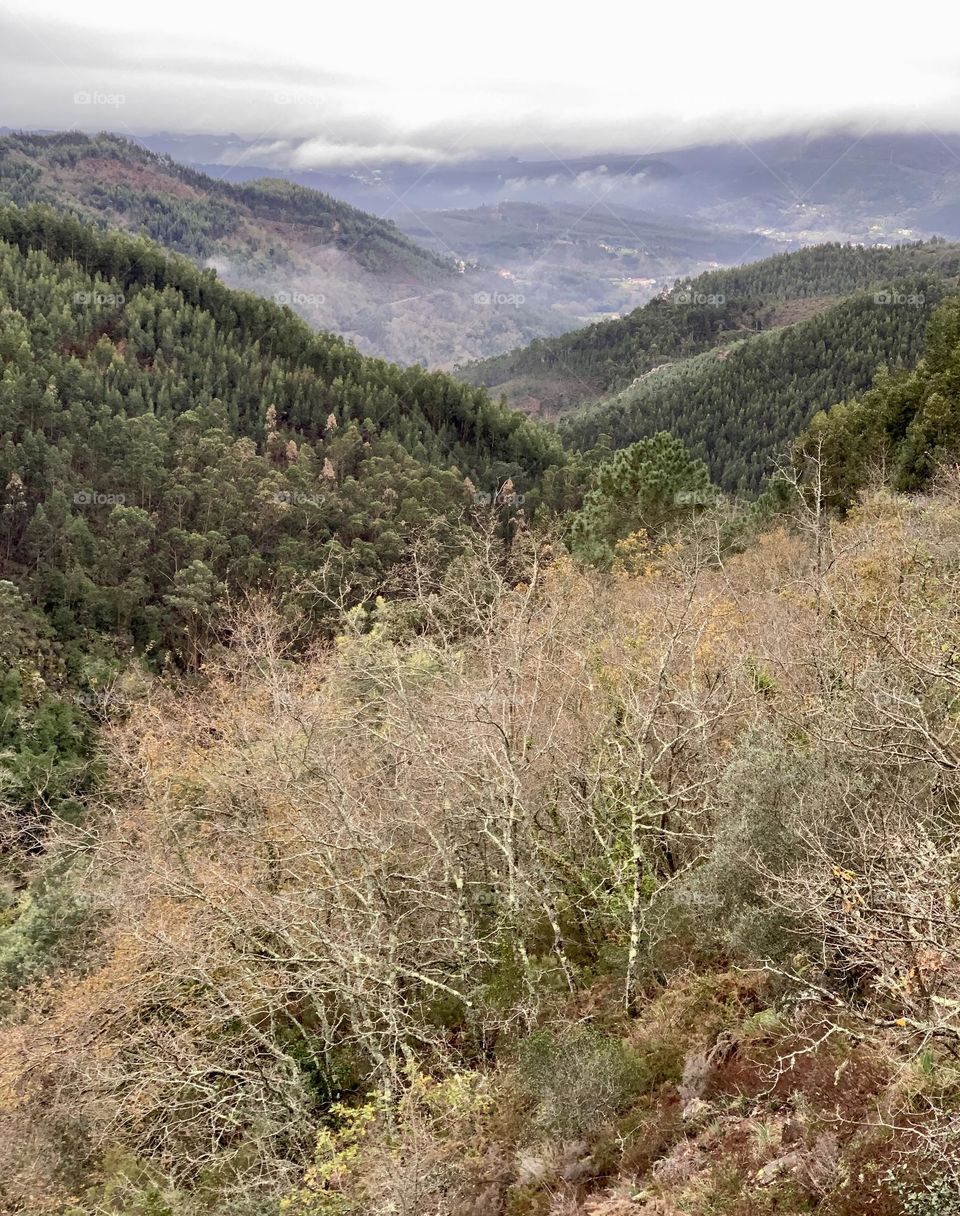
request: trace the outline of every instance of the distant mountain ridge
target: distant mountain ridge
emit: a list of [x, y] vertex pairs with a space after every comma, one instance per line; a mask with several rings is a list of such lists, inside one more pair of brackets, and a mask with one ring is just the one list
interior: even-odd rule
[[276, 225], [274, 243], [282, 245], [282, 225], [303, 225], [315, 241], [347, 253], [368, 270], [418, 277], [448, 275], [454, 270], [448, 261], [406, 239], [391, 221], [376, 218], [330, 196], [277, 178], [261, 178], [238, 184], [188, 167], [131, 141], [105, 133], [92, 138], [76, 131], [53, 135], [13, 134], [0, 138], [0, 193], [4, 201], [22, 206], [34, 202], [60, 206], [71, 202], [79, 218], [144, 233], [173, 251], [199, 257], [227, 250], [244, 251], [248, 257], [277, 256], [280, 250], [264, 248], [262, 234], [253, 231], [254, 224]]
[[144, 135], [144, 144], [238, 181], [268, 172], [332, 193], [376, 214], [391, 212], [400, 197], [412, 211], [478, 207], [506, 201], [582, 203], [585, 207], [600, 198], [612, 204], [684, 215], [709, 223], [729, 224], [800, 244], [836, 240], [912, 239], [939, 234], [960, 238], [960, 135], [956, 131], [880, 132], [841, 128], [745, 138], [669, 149], [533, 157], [484, 155], [437, 163], [375, 162], [311, 167], [305, 141], [283, 141], [270, 151], [236, 136]]

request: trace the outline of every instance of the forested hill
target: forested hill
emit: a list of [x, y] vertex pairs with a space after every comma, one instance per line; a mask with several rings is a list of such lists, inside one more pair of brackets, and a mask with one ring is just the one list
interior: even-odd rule
[[316, 333], [286, 308], [224, 287], [214, 276], [135, 237], [98, 235], [77, 221], [40, 208], [0, 211], [0, 482], [4, 488], [2, 573], [52, 619], [63, 637], [107, 630], [143, 649], [176, 648], [187, 620], [199, 621], [212, 611], [222, 588], [266, 582], [287, 587], [335, 555], [357, 590], [380, 587], [404, 553], [405, 540], [473, 507], [472, 490], [493, 492], [509, 478], [535, 511], [537, 477], [561, 456], [558, 443], [546, 431], [446, 376], [368, 359], [336, 337]]
[[105, 133], [92, 138], [77, 131], [52, 135], [16, 134], [0, 138], [0, 201], [23, 206], [38, 202], [68, 211], [95, 225], [117, 227], [145, 234], [169, 250], [193, 257], [233, 256], [252, 263], [280, 262], [291, 257], [290, 243], [300, 236], [317, 246], [329, 246], [347, 254], [367, 270], [418, 279], [451, 275], [450, 262], [414, 244], [392, 222], [377, 218], [328, 195], [278, 179], [262, 179], [235, 184], [189, 168], [123, 138]]
[[943, 484], [945, 471], [960, 468], [960, 297], [955, 297], [931, 317], [922, 358], [914, 371], [884, 369], [864, 396], [818, 413], [796, 447], [799, 455], [818, 464], [821, 490], [832, 507], [847, 508], [872, 484], [884, 478], [899, 491], [931, 490], [931, 482]]
[[693, 454], [705, 461], [715, 482], [729, 490], [755, 492], [818, 410], [825, 410], [866, 390], [881, 367], [911, 368], [922, 354], [927, 320], [951, 289], [949, 280], [925, 275], [895, 281], [896, 288], [887, 293], [861, 292], [793, 324], [732, 341], [725, 346], [674, 362], [641, 378], [639, 382], [589, 408], [560, 420], [560, 429], [570, 447], [589, 449], [601, 439], [619, 448], [666, 430], [681, 440]]
[[557, 338], [538, 341], [512, 353], [463, 367], [458, 373], [468, 383], [487, 385], [526, 407], [549, 412], [566, 411], [622, 389], [654, 369], [718, 347], [728, 346], [747, 336], [808, 318], [855, 293], [888, 287], [904, 278], [955, 279], [960, 269], [960, 246], [937, 240], [889, 248], [828, 244], [776, 256], [743, 267], [708, 272], [690, 281], [678, 283], [673, 290], [620, 319], [598, 323]]

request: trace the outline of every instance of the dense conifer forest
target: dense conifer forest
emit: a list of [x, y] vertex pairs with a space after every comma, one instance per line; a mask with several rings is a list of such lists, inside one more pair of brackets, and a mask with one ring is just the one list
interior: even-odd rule
[[[890, 294], [894, 299], [914, 293], [891, 287], [895, 280], [917, 278], [955, 283], [960, 272], [960, 249], [946, 242], [938, 240], [893, 247], [828, 244], [779, 255], [733, 269], [713, 271], [679, 284], [662, 296], [622, 318], [599, 323], [557, 338], [540, 340], [510, 354], [466, 366], [459, 372], [465, 380], [495, 389], [517, 382], [518, 395], [526, 377], [532, 378], [542, 402], [549, 410], [564, 409], [624, 388], [654, 368], [708, 350], [734, 344], [751, 334], [775, 328], [865, 291]], [[878, 312], [873, 319], [874, 329], [883, 329], [885, 319]]]

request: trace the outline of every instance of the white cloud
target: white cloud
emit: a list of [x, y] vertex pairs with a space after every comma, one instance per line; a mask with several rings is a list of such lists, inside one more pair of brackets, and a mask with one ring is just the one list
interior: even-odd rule
[[957, 126], [960, 52], [956, 12], [926, 0], [910, 5], [908, 39], [898, 35], [907, 22], [901, 4], [878, 0], [868, 8], [814, 0], [797, 9], [746, 0], [737, 5], [651, 3], [604, 10], [567, 2], [546, 6], [496, 0], [465, 11], [440, 0], [369, 0], [363, 5], [309, 5], [290, 0], [233, 0], [229, 7], [168, 0], [161, 6], [131, 6], [128, 0], [96, 0], [79, 8], [69, 0], [14, 0], [0, 29], [0, 101], [8, 125], [96, 127], [99, 116], [78, 112], [72, 98], [79, 89], [125, 98], [118, 117], [100, 124], [118, 130], [232, 131], [283, 154], [286, 140], [305, 141], [293, 156], [300, 166], [337, 165], [351, 160], [447, 158], [505, 146], [540, 155], [586, 149], [653, 151], [706, 137], [766, 134], [792, 126], [844, 120], [903, 127]]

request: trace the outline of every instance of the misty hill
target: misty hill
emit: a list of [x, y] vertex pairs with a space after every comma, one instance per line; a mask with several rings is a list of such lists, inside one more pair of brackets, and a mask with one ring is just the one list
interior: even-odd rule
[[546, 304], [573, 327], [602, 316], [627, 312], [656, 295], [680, 277], [766, 255], [775, 250], [769, 240], [753, 233], [662, 214], [605, 204], [589, 209], [570, 203], [551, 204], [507, 202], [478, 208], [426, 212], [400, 219], [399, 227], [420, 244], [439, 253], [454, 249], [463, 260], [495, 269], [529, 299]]
[[[401, 216], [402, 227], [296, 182], [249, 172], [237, 178], [225, 166], [204, 171], [179, 164], [168, 155], [112, 135], [89, 136], [74, 132], [42, 135], [10, 134], [0, 140], [0, 200], [22, 205], [37, 202], [63, 209], [89, 222], [142, 233], [203, 265], [213, 266], [227, 282], [289, 303], [314, 326], [343, 334], [364, 351], [402, 362], [444, 367], [501, 352], [538, 337], [556, 335], [595, 319], [628, 311], [679, 277], [771, 251], [769, 239], [728, 227], [612, 206], [511, 204], [507, 206], [414, 215], [389, 186], [381, 203]], [[349, 190], [349, 181], [331, 180], [333, 188]]]
[[393, 223], [365, 213], [326, 194], [273, 177], [234, 183], [184, 166], [118, 136], [71, 133], [48, 135], [11, 134], [0, 140], [0, 202], [50, 205], [91, 223], [141, 233], [217, 272], [226, 282], [286, 302], [318, 328], [339, 332], [365, 351], [406, 363], [441, 365], [505, 349], [544, 333], [556, 333], [566, 327], [564, 320], [520, 306], [490, 306], [499, 280], [480, 274], [461, 274], [452, 257], [425, 250], [403, 235]]
[[295, 237], [307, 229], [315, 246], [335, 248], [369, 271], [417, 280], [451, 274], [450, 263], [406, 239], [391, 222], [380, 220], [330, 196], [280, 179], [263, 178], [238, 184], [205, 174], [109, 133], [92, 138], [77, 132], [51, 135], [11, 134], [0, 140], [0, 189], [6, 202], [21, 206], [36, 202], [59, 207], [69, 206], [80, 218], [100, 226], [108, 225], [141, 232], [171, 250], [193, 257], [234, 257], [242, 264], [291, 259]]
[[[595, 154], [527, 160], [508, 155], [435, 163], [390, 162], [309, 169], [297, 157], [297, 140], [272, 157], [270, 172], [335, 194], [379, 215], [392, 210], [399, 195], [413, 211], [476, 207], [510, 201], [575, 204], [587, 211], [599, 198], [610, 205], [680, 214], [704, 223], [762, 230], [769, 237], [799, 244], [852, 239], [866, 242], [940, 235], [960, 238], [960, 136], [953, 132], [928, 131], [877, 134], [839, 128], [822, 133], [798, 133], [745, 141], [709, 143], [650, 154]], [[148, 145], [237, 180], [264, 174], [265, 168], [243, 162], [263, 156], [255, 144], [234, 137], [160, 135], [145, 138]]]

